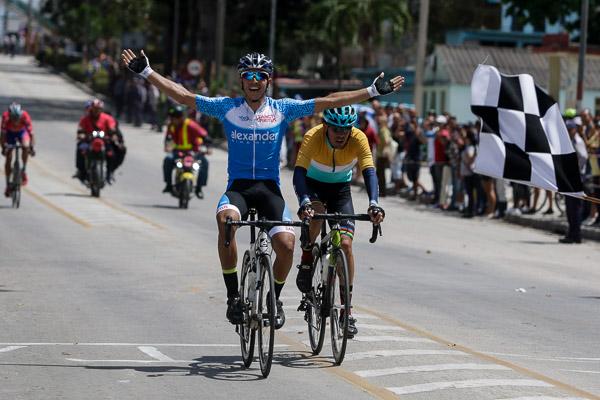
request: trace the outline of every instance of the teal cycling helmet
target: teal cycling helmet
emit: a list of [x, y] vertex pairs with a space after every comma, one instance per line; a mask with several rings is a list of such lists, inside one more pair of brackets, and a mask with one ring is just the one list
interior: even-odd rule
[[351, 106], [345, 106], [340, 108], [328, 109], [323, 112], [323, 118], [328, 124], [340, 127], [352, 127], [356, 123], [357, 119], [357, 114], [355, 109]]

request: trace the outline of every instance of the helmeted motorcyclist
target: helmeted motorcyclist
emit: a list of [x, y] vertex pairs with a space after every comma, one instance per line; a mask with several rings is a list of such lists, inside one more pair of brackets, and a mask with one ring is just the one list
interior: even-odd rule
[[86, 104], [87, 113], [80, 119], [77, 130], [77, 142], [76, 161], [77, 173], [73, 176], [80, 179], [82, 183], [86, 180], [85, 162], [84, 153], [89, 149], [93, 131], [104, 131], [112, 141], [106, 144], [107, 148], [107, 180], [109, 184], [114, 183], [114, 171], [117, 166], [117, 158], [116, 149], [122, 141], [117, 132], [117, 124], [113, 117], [103, 111], [104, 103], [101, 99], [95, 99], [88, 105]]
[[[202, 148], [207, 146], [212, 142], [212, 138], [208, 135], [207, 131], [193, 120], [185, 115], [185, 106], [178, 105], [169, 109], [168, 114], [170, 119], [165, 138], [165, 150], [167, 154], [164, 159], [163, 164], [163, 177], [166, 184], [163, 193], [170, 193], [173, 191], [172, 176], [172, 171], [175, 165], [174, 161], [175, 157], [174, 151], [193, 151], [195, 159], [200, 161], [200, 165], [195, 192], [196, 196], [201, 199], [205, 197], [201, 187], [206, 185], [208, 176], [208, 161]], [[210, 154], [212, 149], [206, 148], [206, 153]]]

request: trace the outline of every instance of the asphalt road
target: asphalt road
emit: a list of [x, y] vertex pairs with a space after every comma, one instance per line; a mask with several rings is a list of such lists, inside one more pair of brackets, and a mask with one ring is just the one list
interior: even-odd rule
[[[318, 397], [430, 399], [600, 399], [600, 311], [600, 245], [592, 240], [577, 246], [559, 245], [555, 235], [494, 220], [463, 220], [454, 215], [437, 213], [399, 198], [381, 199], [387, 214], [382, 237], [374, 244], [368, 244], [370, 229], [366, 223], [358, 224], [355, 246], [357, 268], [353, 301], [359, 334], [349, 342], [346, 358], [341, 366], [334, 366], [328, 341], [321, 355], [311, 356], [304, 319], [296, 310], [300, 298], [293, 269], [282, 295], [287, 316], [286, 325], [277, 333], [274, 363], [269, 379], [262, 379], [257, 361], [248, 369], [242, 365], [237, 335], [225, 318], [225, 292], [216, 249], [215, 208], [226, 186], [226, 151], [216, 150], [209, 158], [211, 168], [205, 200], [192, 199], [189, 210], [178, 210], [176, 199], [161, 193], [162, 135], [122, 123], [129, 151], [114, 185], [103, 190], [100, 199], [90, 197], [87, 189], [70, 177], [74, 173], [75, 128], [91, 95], [63, 78], [36, 66], [30, 57], [0, 58], [0, 108], [16, 100], [32, 115], [37, 141], [37, 154], [28, 165], [29, 183], [24, 191], [20, 209], [11, 209], [9, 199], [0, 200], [0, 399], [267, 398], [314, 398]], [[291, 210], [297, 209], [289, 170], [282, 170], [282, 188]], [[367, 196], [357, 188], [353, 193], [357, 212], [367, 207]], [[241, 253], [248, 239], [242, 231], [237, 243]]]

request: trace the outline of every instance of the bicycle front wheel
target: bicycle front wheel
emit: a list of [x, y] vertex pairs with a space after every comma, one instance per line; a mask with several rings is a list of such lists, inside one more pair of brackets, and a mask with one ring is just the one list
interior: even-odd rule
[[259, 329], [258, 343], [259, 347], [259, 360], [262, 376], [267, 377], [270, 371], [272, 362], [273, 354], [275, 327], [276, 301], [273, 272], [272, 264], [270, 256], [266, 255], [262, 255], [259, 260], [261, 268], [258, 303], [257, 308], [258, 313]]
[[325, 335], [326, 325], [326, 316], [322, 315], [324, 297], [323, 268], [319, 246], [315, 245], [312, 252], [314, 261], [313, 265], [312, 286], [310, 291], [307, 295], [307, 302], [306, 319], [308, 326], [309, 337], [312, 351], [315, 355], [319, 354], [322, 349]]
[[347, 263], [346, 258], [342, 250], [338, 248], [331, 254], [334, 258], [334, 265], [329, 281], [330, 316], [331, 342], [334, 359], [337, 364], [341, 364], [344, 358], [347, 344], [348, 320], [350, 312], [349, 291], [349, 280]]
[[256, 330], [251, 328], [251, 318], [252, 306], [254, 301], [255, 279], [251, 279], [251, 259], [249, 249], [244, 254], [242, 265], [242, 269], [239, 293], [243, 312], [243, 323], [238, 325], [243, 363], [248, 368], [251, 364], [253, 359]]
[[[14, 165], [13, 169], [12, 186], [11, 190], [12, 206], [14, 208], [19, 208], [20, 204], [21, 192], [21, 184], [22, 178], [20, 165], [17, 160]], [[14, 156], [19, 157], [18, 151]]]

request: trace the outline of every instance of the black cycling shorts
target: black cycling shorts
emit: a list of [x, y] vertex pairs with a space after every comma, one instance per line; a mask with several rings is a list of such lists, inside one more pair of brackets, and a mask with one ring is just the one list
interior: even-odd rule
[[[219, 202], [216, 214], [227, 209], [232, 209], [237, 211], [242, 220], [248, 219], [248, 209], [255, 208], [258, 214], [257, 218], [264, 217], [268, 220], [279, 221], [292, 221], [291, 214], [286, 205], [278, 184], [272, 180], [257, 180], [237, 179], [232, 183]], [[275, 226], [269, 233], [272, 237], [276, 232], [285, 231], [294, 234], [294, 227], [290, 226]]]
[[[354, 214], [354, 210], [352, 200], [350, 183], [346, 182], [342, 183], [326, 183], [306, 177], [307, 191], [311, 203], [322, 203], [327, 213], [333, 213], [338, 212], [344, 214]], [[340, 223], [340, 232], [348, 235], [353, 239], [355, 230], [355, 220], [342, 220]]]

